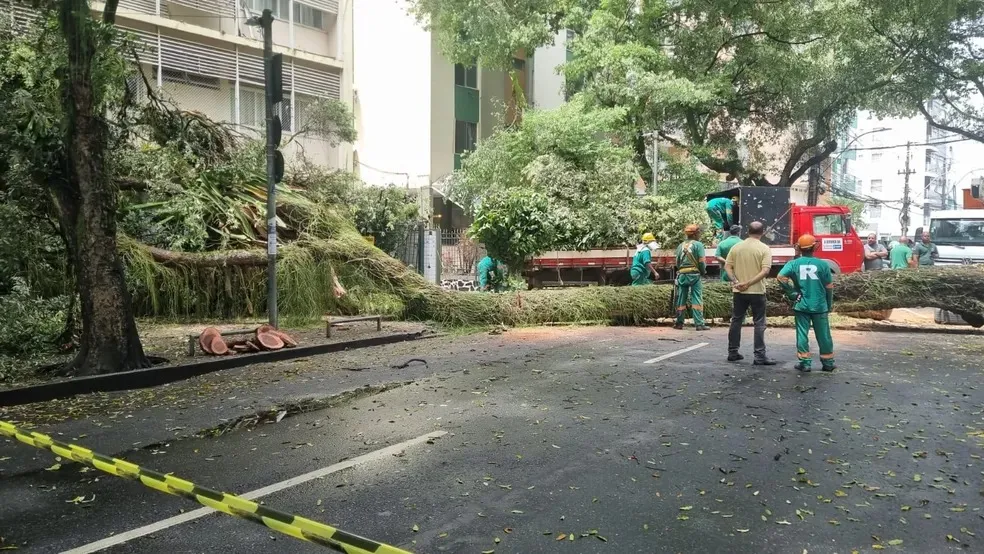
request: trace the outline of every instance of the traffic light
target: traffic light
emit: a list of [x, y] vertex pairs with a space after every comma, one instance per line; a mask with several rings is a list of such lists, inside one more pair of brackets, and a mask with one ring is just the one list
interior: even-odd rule
[[282, 181], [284, 174], [284, 157], [279, 148], [282, 138], [282, 124], [279, 106], [283, 99], [283, 81], [282, 77], [283, 57], [279, 53], [268, 57], [266, 63], [265, 84], [271, 104], [270, 108], [273, 114], [271, 124], [267, 130], [268, 148], [273, 147], [273, 184], [278, 183]]

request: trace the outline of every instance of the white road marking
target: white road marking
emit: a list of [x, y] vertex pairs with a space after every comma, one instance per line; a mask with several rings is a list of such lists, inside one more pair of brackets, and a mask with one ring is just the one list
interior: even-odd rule
[[[246, 499], [254, 500], [365, 463], [382, 459], [399, 453], [409, 447], [446, 435], [447, 431], [436, 431], [329, 466], [248, 492], [239, 496]], [[100, 551], [175, 526], [207, 516], [217, 510], [203, 507], [199, 509], [166, 519], [66, 551], [61, 554], [86, 554]]]
[[709, 345], [709, 343], [703, 342], [695, 345], [653, 358], [645, 361], [644, 364], [652, 364], [677, 356]]

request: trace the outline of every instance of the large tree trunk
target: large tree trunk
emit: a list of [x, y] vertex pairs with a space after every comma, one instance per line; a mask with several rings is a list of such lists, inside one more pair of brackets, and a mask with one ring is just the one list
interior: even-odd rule
[[[124, 371], [149, 366], [149, 361], [144, 354], [134, 319], [116, 239], [116, 190], [109, 178], [105, 158], [109, 137], [108, 126], [100, 109], [93, 77], [93, 64], [98, 48], [111, 48], [92, 20], [87, 0], [62, 0], [60, 13], [62, 29], [68, 48], [68, 82], [62, 85], [67, 124], [66, 145], [70, 186], [77, 194], [64, 194], [66, 218], [76, 220], [68, 233], [77, 246], [76, 276], [81, 299], [82, 325], [81, 347], [75, 360], [66, 368], [67, 372], [85, 375]], [[115, 15], [115, 5], [107, 5], [106, 21], [111, 22]]]
[[[535, 291], [499, 294], [479, 293], [459, 293], [430, 289], [408, 300], [408, 316], [457, 325], [505, 324], [510, 325], [535, 325], [550, 322], [616, 321], [636, 323], [673, 316], [674, 312], [672, 285], [655, 285], [638, 287], [595, 287], [576, 289]], [[838, 276], [834, 283], [835, 312], [847, 313], [898, 308], [935, 307], [959, 314], [970, 324], [979, 327], [984, 325], [984, 266], [973, 266], [857, 273]], [[704, 286], [704, 312], [706, 317], [726, 317], [730, 315], [732, 295], [729, 285], [718, 281], [705, 281]], [[768, 315], [792, 315], [791, 305], [785, 301], [774, 280], [770, 278], [768, 294]]]

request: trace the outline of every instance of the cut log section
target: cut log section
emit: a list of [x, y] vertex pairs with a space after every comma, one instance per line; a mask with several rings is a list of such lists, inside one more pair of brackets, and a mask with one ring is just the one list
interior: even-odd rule
[[284, 346], [290, 348], [298, 346], [298, 342], [285, 333], [279, 330], [274, 330], [270, 332], [280, 339], [284, 344]]
[[264, 350], [277, 350], [284, 347], [284, 342], [279, 337], [272, 333], [257, 333], [256, 340]]
[[210, 354], [214, 354], [212, 347], [212, 341], [217, 337], [221, 337], [220, 331], [213, 327], [209, 327], [202, 331], [199, 337], [199, 346], [203, 352]]
[[229, 349], [224, 339], [220, 336], [216, 336], [212, 338], [210, 345], [211, 349], [210, 353], [212, 354], [221, 356], [229, 353]]

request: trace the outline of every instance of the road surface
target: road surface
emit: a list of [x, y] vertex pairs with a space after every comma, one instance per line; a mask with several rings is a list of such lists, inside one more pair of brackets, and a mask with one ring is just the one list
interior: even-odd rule
[[[984, 341], [979, 337], [836, 332], [837, 373], [796, 374], [792, 331], [769, 331], [770, 354], [783, 362], [777, 367], [755, 367], [748, 361], [727, 364], [724, 328], [703, 333], [648, 328], [551, 328], [447, 339], [424, 346], [428, 370], [403, 384], [328, 408], [207, 438], [185, 439], [127, 453], [128, 460], [220, 490], [245, 493], [277, 484], [281, 489], [261, 498], [266, 505], [416, 552], [608, 552], [850, 553], [854, 551], [945, 552], [984, 551], [984, 377]], [[6, 474], [0, 481], [0, 535], [23, 552], [86, 552], [115, 540], [106, 552], [317, 552], [323, 549], [222, 514], [196, 515], [197, 504], [67, 463], [56, 469]]]

